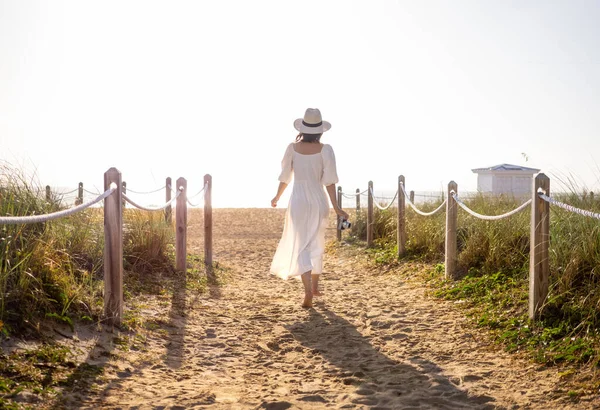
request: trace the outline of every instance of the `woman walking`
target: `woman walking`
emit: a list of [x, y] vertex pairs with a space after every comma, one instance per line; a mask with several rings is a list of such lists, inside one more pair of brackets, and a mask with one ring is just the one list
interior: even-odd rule
[[305, 113], [304, 117], [296, 120], [293, 125], [299, 132], [295, 143], [289, 144], [284, 155], [277, 193], [270, 203], [275, 208], [279, 199], [294, 176], [294, 184], [286, 214], [283, 233], [271, 265], [270, 272], [284, 279], [292, 277], [301, 278], [304, 286], [305, 296], [302, 306], [306, 308], [312, 307], [313, 296], [321, 296], [318, 286], [319, 276], [322, 272], [325, 241], [324, 237], [329, 213], [329, 207], [324, 186], [336, 213], [343, 218], [348, 218], [348, 214], [337, 205], [335, 185], [338, 181], [334, 152], [331, 146], [320, 142], [321, 135], [331, 128], [331, 123], [323, 121], [319, 109], [308, 108]]

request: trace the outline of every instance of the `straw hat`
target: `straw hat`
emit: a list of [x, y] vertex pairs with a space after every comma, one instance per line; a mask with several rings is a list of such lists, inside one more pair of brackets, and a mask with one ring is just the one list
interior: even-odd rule
[[327, 121], [323, 121], [319, 109], [313, 108], [308, 108], [305, 113], [304, 118], [300, 118], [294, 121], [294, 125], [295, 129], [301, 133], [312, 134], [320, 134], [327, 131], [331, 128], [331, 124]]

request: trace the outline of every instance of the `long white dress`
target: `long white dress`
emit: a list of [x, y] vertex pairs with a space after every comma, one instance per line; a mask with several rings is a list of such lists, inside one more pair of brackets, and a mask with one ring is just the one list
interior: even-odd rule
[[325, 242], [324, 238], [329, 212], [329, 204], [324, 186], [338, 183], [334, 151], [330, 145], [324, 144], [320, 153], [309, 155], [297, 153], [294, 148], [295, 143], [291, 143], [287, 148], [282, 163], [282, 171], [279, 177], [279, 181], [290, 184], [293, 175], [294, 183], [286, 214], [283, 232], [271, 265], [270, 272], [284, 279], [295, 277], [299, 279], [301, 274], [310, 271], [314, 274], [322, 273]]

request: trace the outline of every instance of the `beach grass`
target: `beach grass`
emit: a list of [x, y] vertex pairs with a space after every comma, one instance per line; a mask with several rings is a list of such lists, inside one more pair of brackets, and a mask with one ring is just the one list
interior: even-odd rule
[[[75, 319], [99, 320], [102, 312], [104, 227], [102, 208], [89, 208], [74, 215], [42, 223], [13, 225], [0, 225], [0, 331], [5, 337], [14, 332], [35, 331], [40, 321], [51, 319], [71, 325]], [[124, 213], [123, 251], [125, 276], [149, 277], [154, 273], [166, 274], [172, 271], [174, 256], [173, 248], [174, 236], [172, 226], [165, 222], [162, 212], [141, 211], [126, 209]], [[63, 209], [71, 205], [62, 202], [61, 196], [53, 195], [48, 199], [39, 184], [13, 168], [6, 166], [0, 169], [0, 216], [22, 216], [43, 214]], [[129, 286], [126, 295], [136, 291], [136, 287]]]
[[[419, 260], [431, 262], [433, 267], [423, 275], [422, 280], [432, 287], [431, 295], [459, 302], [479, 326], [489, 329], [509, 351], [528, 351], [536, 361], [547, 365], [562, 364], [586, 365], [597, 369], [600, 363], [600, 225], [597, 220], [569, 212], [551, 205], [549, 294], [539, 321], [531, 322], [528, 318], [528, 296], [530, 209], [498, 221], [484, 221], [459, 210], [457, 239], [459, 281], [444, 280], [444, 246], [445, 212], [429, 217], [423, 217], [407, 208], [406, 215], [407, 242], [406, 253], [401, 260], [397, 260], [396, 231], [396, 209], [375, 210], [374, 227], [374, 248], [367, 250], [375, 263], [391, 265], [399, 264], [404, 260]], [[472, 210], [485, 215], [498, 215], [516, 208], [521, 202], [510, 198], [479, 195], [464, 201]], [[580, 208], [600, 212], [600, 201], [589, 196], [571, 192], [553, 195], [556, 199]], [[366, 240], [366, 210], [361, 210], [356, 216], [355, 228], [351, 235], [352, 241]], [[435, 209], [441, 202], [422, 205], [424, 211]], [[595, 384], [600, 378], [593, 376]]]

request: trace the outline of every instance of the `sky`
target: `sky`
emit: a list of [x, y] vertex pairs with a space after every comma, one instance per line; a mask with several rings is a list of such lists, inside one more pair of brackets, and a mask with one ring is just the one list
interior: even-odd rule
[[398, 175], [404, 174], [408, 191], [441, 191], [451, 179], [457, 182], [459, 191], [475, 191], [478, 179], [471, 169], [507, 163], [542, 169], [551, 179], [551, 186], [558, 190], [559, 182], [571, 179], [583, 189], [600, 191], [600, 1], [591, 0], [499, 1], [270, 0], [170, 1], [68, 1], [0, 0], [0, 161], [32, 175], [43, 185], [77, 188], [78, 181], [89, 189], [102, 190], [104, 172], [112, 166], [120, 170], [129, 188], [144, 192], [163, 186], [166, 177], [187, 179], [190, 194], [198, 191], [207, 172], [213, 176], [213, 204], [218, 207], [267, 207], [276, 190], [284, 150], [297, 134], [292, 124], [309, 107], [319, 108], [332, 127], [321, 139], [335, 150], [340, 184], [346, 193], [365, 188], [371, 179], [377, 192], [395, 190]]

